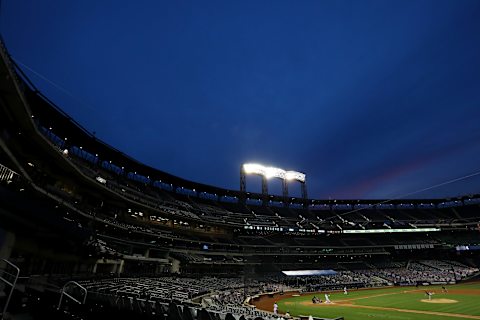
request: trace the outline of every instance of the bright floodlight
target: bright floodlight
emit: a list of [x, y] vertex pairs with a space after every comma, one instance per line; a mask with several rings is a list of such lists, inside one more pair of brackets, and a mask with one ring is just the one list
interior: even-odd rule
[[264, 166], [263, 166], [259, 164], [244, 164], [243, 167], [244, 172], [248, 174], [255, 174], [264, 175]]
[[279, 178], [284, 179], [285, 177], [285, 170], [279, 168], [269, 167], [265, 167], [264, 170], [264, 174], [267, 179], [272, 178]]
[[285, 179], [288, 180], [295, 180], [299, 181], [304, 182], [306, 177], [304, 173], [293, 171], [287, 171], [285, 175]]
[[259, 164], [250, 163], [248, 164], [243, 164], [243, 171], [247, 174], [256, 174], [261, 175], [268, 179], [271, 178], [278, 178], [286, 180], [294, 180], [304, 182], [306, 177], [304, 173], [293, 171], [286, 171], [282, 169], [273, 167], [266, 167]]

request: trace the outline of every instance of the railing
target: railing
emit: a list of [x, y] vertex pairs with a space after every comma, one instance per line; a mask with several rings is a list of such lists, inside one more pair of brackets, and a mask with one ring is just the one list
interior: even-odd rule
[[11, 182], [15, 179], [19, 177], [19, 175], [14, 171], [0, 164], [0, 182], [7, 182], [7, 183]]
[[[3, 320], [5, 316], [12, 295], [16, 285], [16, 283], [20, 273], [20, 269], [17, 266], [5, 259], [1, 259], [1, 261], [5, 262], [7, 265], [14, 269], [15, 273], [9, 273], [5, 271], [0, 277], [0, 280], [11, 287], [11, 289], [2, 312], [2, 316], [1, 319]], [[14, 278], [13, 282], [3, 276], [5, 273]]]
[[[79, 304], [85, 304], [87, 295], [87, 291], [85, 287], [81, 286], [78, 282], [74, 281], [68, 281], [62, 288], [60, 297], [59, 302], [57, 308], [59, 311], [63, 300], [64, 295], [65, 296], [69, 298]], [[74, 297], [70, 294], [66, 292], [66, 289], [71, 285], [73, 285], [79, 288], [84, 293], [83, 297], [81, 301]]]

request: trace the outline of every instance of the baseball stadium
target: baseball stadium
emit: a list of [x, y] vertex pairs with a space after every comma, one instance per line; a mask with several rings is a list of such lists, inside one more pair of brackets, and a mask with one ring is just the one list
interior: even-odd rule
[[[11, 53], [2, 38], [0, 51], [0, 319], [57, 319], [61, 320], [100, 319], [219, 320], [379, 320], [480, 319], [480, 194], [474, 193], [445, 198], [323, 199], [309, 196], [309, 174], [298, 168], [281, 168], [264, 163], [244, 161], [237, 168], [239, 188], [230, 189], [184, 178], [134, 159], [128, 152], [104, 141], [88, 130], [43, 91]], [[273, 183], [280, 187], [280, 195], [270, 191]]]

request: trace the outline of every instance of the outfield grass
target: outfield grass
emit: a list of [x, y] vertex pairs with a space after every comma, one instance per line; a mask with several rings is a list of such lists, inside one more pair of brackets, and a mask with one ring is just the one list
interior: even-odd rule
[[[330, 299], [333, 303], [329, 305], [325, 304], [312, 304], [311, 299], [315, 295], [320, 299], [324, 300], [324, 293], [306, 294], [299, 297], [294, 297], [278, 300], [279, 309], [281, 313], [289, 311], [292, 316], [305, 315], [334, 318], [343, 316], [346, 320], [356, 320], [389, 319], [395, 320], [460, 319], [480, 319], [480, 283], [473, 284], [448, 285], [449, 293], [442, 293], [441, 286], [419, 287], [401, 287], [367, 290], [350, 291], [347, 296], [340, 292], [334, 292], [330, 294]], [[451, 299], [459, 302], [449, 304], [445, 303], [437, 304], [422, 302], [421, 299], [426, 299], [425, 290], [436, 292], [431, 299]]]

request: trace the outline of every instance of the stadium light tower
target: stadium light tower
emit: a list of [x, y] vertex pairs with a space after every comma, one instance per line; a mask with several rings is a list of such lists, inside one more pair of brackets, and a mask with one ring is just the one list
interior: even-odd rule
[[240, 173], [240, 190], [245, 199], [246, 189], [246, 175], [260, 175], [262, 178], [262, 192], [263, 204], [266, 205], [268, 198], [268, 180], [272, 178], [277, 178], [282, 179], [282, 192], [285, 206], [289, 205], [288, 196], [288, 182], [293, 181], [297, 181], [301, 183], [302, 197], [305, 204], [307, 199], [306, 184], [306, 175], [303, 173], [295, 171], [286, 171], [286, 170], [274, 167], [269, 167], [253, 163], [246, 163], [241, 166]]

